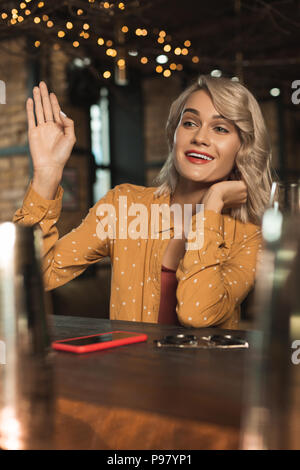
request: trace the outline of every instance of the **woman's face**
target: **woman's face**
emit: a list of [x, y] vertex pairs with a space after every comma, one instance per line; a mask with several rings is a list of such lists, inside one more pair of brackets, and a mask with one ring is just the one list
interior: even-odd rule
[[187, 179], [195, 182], [212, 183], [219, 180], [226, 180], [230, 173], [234, 165], [236, 155], [241, 145], [241, 142], [236, 128], [232, 122], [219, 115], [215, 108], [209, 95], [203, 90], [199, 90], [190, 95], [185, 105], [177, 128], [174, 137], [174, 163], [179, 175]]

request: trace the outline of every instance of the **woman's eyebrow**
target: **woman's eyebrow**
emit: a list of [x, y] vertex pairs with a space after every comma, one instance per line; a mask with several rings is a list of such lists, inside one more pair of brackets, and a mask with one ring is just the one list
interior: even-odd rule
[[[187, 108], [183, 110], [182, 114], [184, 114], [186, 112], [190, 112], [197, 115], [198, 116], [200, 116], [199, 111], [193, 108]], [[228, 122], [229, 123], [231, 122], [223, 116], [219, 115], [214, 115], [213, 114], [212, 119], [222, 119]]]

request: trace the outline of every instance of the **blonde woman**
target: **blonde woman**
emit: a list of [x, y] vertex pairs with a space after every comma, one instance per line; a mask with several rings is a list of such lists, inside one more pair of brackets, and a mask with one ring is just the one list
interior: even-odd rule
[[[27, 99], [28, 131], [34, 174], [24, 199], [23, 206], [15, 213], [14, 222], [26, 225], [39, 224], [44, 236], [44, 250], [43, 269], [46, 290], [54, 289], [77, 277], [91, 264], [98, 262], [103, 257], [110, 256], [112, 265], [110, 319], [173, 324], [179, 324], [189, 327], [203, 327], [214, 326], [233, 329], [239, 328], [240, 305], [254, 285], [257, 258], [262, 242], [260, 227], [262, 215], [267, 203], [271, 185], [271, 153], [264, 121], [257, 101], [245, 87], [228, 79], [201, 75], [197, 82], [184, 91], [172, 105], [167, 124], [167, 135], [170, 152], [165, 164], [157, 178], [155, 187], [144, 187], [131, 184], [121, 184], [112, 189], [91, 209], [81, 225], [60, 239], [55, 225], [60, 215], [63, 191], [60, 185], [63, 169], [70, 155], [75, 142], [74, 123], [61, 112], [56, 96], [48, 91], [44, 82], [33, 89], [33, 99]], [[152, 210], [155, 205], [162, 208], [192, 209], [187, 230], [182, 230], [186, 222], [180, 217], [178, 238], [178, 219], [171, 210], [166, 229], [163, 209], [159, 214], [161, 225], [155, 226]], [[200, 242], [196, 248], [189, 249], [190, 234], [199, 235], [198, 220], [202, 223]], [[138, 231], [137, 214], [143, 215], [139, 218], [140, 226]]]

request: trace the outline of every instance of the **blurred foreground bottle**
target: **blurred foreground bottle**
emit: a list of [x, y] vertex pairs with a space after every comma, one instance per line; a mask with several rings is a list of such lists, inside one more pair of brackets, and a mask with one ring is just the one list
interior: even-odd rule
[[292, 417], [300, 411], [292, 397], [296, 385], [295, 376], [296, 370], [292, 360], [292, 342], [290, 326], [291, 320], [300, 313], [300, 203], [298, 183], [287, 183], [283, 184], [273, 183], [270, 199], [270, 206], [264, 213], [262, 227], [264, 246], [258, 265], [252, 312], [255, 317], [255, 330], [251, 335], [251, 348], [245, 370], [244, 409], [242, 419], [241, 449], [289, 449], [294, 447], [292, 440]]
[[31, 227], [23, 227], [8, 222], [0, 224], [0, 449], [52, 449], [54, 417], [53, 372], [47, 321], [50, 316], [46, 314], [45, 301], [45, 296], [40, 268], [41, 234], [38, 230]]

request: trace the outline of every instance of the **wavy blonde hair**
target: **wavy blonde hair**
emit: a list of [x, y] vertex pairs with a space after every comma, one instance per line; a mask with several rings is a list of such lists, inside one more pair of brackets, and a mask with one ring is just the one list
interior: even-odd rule
[[219, 78], [201, 74], [197, 81], [186, 89], [172, 104], [166, 126], [166, 131], [169, 150], [168, 158], [153, 182], [154, 185], [160, 185], [154, 193], [155, 197], [165, 194], [173, 195], [178, 181], [178, 173], [175, 167], [172, 153], [175, 132], [180, 121], [181, 114], [190, 95], [199, 90], [203, 90], [208, 93], [217, 111], [226, 118], [232, 121], [237, 128], [241, 141], [241, 146], [236, 156], [235, 164], [227, 180], [243, 180], [248, 188], [248, 195], [247, 202], [238, 208], [233, 208], [223, 211], [244, 223], [249, 222], [260, 225], [263, 213], [268, 203], [272, 181], [279, 179], [271, 163], [272, 155], [270, 141], [263, 116], [258, 103], [250, 91], [237, 81], [222, 77]]

